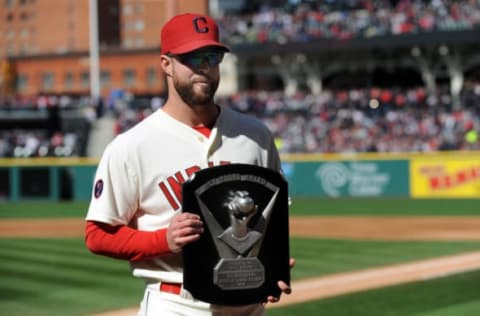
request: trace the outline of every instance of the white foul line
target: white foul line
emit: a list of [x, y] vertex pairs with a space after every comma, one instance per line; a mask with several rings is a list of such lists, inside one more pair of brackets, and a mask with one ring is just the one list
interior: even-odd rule
[[475, 270], [480, 268], [480, 252], [471, 252], [462, 254], [443, 257], [377, 268], [368, 269], [359, 271], [335, 274], [317, 278], [292, 282], [293, 293], [289, 295], [283, 295], [279, 303], [267, 305], [272, 308], [314, 300], [338, 295], [410, 282], [430, 279], [453, 274]]

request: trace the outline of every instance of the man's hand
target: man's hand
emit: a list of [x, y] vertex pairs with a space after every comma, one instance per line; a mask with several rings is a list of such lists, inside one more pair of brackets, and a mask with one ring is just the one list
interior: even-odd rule
[[167, 230], [167, 239], [168, 245], [170, 249], [173, 253], [177, 253], [181, 251], [182, 247], [189, 243], [193, 242], [199, 239], [204, 230], [203, 226], [203, 222], [201, 221], [200, 216], [192, 213], [180, 213], [172, 218], [170, 222], [169, 226]]
[[[280, 288], [282, 293], [287, 294], [291, 294], [292, 290], [290, 286], [289, 286], [283, 281], [278, 281], [277, 284], [279, 288]], [[266, 303], [275, 303], [279, 301], [281, 299], [278, 297], [270, 296], [268, 297], [267, 298]], [[295, 259], [291, 258], [289, 262], [290, 268], [291, 270], [295, 265]]]

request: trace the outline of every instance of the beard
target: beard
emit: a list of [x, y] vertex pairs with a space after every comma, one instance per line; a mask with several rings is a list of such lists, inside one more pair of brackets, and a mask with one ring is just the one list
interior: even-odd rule
[[202, 91], [197, 91], [200, 89], [195, 89], [194, 83], [190, 82], [184, 82], [180, 81], [176, 78], [174, 78], [173, 83], [174, 87], [178, 94], [185, 103], [191, 105], [208, 105], [213, 103], [214, 97], [219, 84], [219, 80], [217, 79], [208, 78], [208, 85], [200, 87]]

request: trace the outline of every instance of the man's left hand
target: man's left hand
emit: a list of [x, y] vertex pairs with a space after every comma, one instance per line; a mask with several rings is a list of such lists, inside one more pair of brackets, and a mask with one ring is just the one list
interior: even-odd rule
[[[277, 284], [280, 289], [282, 293], [286, 294], [290, 294], [292, 291], [291, 287], [288, 285], [283, 281], [278, 281]], [[279, 297], [269, 296], [266, 301], [265, 303], [275, 303], [279, 301], [280, 299]], [[291, 270], [295, 265], [295, 259], [291, 258], [289, 262], [290, 268]]]

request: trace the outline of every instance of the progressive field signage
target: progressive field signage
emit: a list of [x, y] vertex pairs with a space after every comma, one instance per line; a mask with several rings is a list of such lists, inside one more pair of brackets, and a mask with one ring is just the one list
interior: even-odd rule
[[409, 172], [408, 161], [404, 160], [393, 160], [383, 161], [379, 160], [345, 161], [339, 161], [313, 162], [305, 162], [283, 163], [283, 170], [289, 182], [291, 196], [298, 196], [350, 197], [409, 196]]

